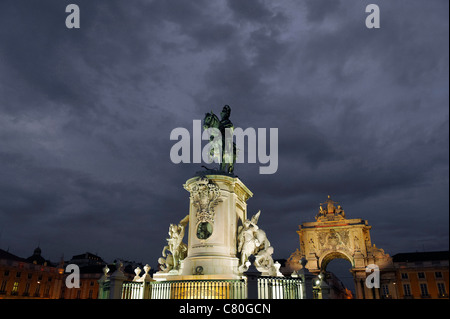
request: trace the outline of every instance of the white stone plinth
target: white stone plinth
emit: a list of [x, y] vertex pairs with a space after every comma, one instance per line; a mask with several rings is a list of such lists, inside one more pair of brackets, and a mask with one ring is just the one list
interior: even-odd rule
[[237, 242], [237, 235], [239, 219], [243, 220], [247, 219], [247, 200], [254, 195], [238, 178], [224, 175], [207, 175], [202, 177], [195, 177], [188, 180], [184, 186], [191, 194], [190, 199], [188, 243], [188, 255], [182, 262], [182, 266], [180, 270], [180, 276], [168, 276], [166, 280], [194, 279], [235, 279], [240, 278], [238, 271], [238, 260], [236, 256]]

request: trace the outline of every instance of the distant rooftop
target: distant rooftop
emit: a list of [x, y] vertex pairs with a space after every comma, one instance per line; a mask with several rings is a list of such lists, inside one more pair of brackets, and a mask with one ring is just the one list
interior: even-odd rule
[[403, 253], [399, 253], [395, 255], [392, 256], [393, 260], [393, 262], [411, 262], [426, 261], [449, 260], [449, 251], [433, 251], [429, 252], [419, 252]]
[[17, 256], [13, 254], [9, 253], [9, 252], [2, 249], [0, 249], [0, 259], [8, 260], [21, 261], [25, 261], [25, 259]]
[[84, 259], [88, 259], [98, 261], [103, 262], [102, 258], [96, 255], [89, 252], [86, 252], [86, 253], [78, 255], [74, 255], [72, 258], [72, 260]]
[[0, 259], [17, 261], [19, 262], [34, 263], [32, 264], [44, 265], [53, 267], [56, 265], [51, 262], [52, 261], [47, 260], [41, 256], [41, 250], [38, 246], [34, 251], [33, 255], [27, 258], [22, 258], [2, 249], [0, 249]]

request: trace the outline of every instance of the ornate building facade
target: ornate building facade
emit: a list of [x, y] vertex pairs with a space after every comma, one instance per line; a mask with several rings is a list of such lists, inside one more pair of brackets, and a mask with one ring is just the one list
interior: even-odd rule
[[299, 262], [304, 257], [307, 261], [307, 267], [309, 271], [315, 274], [325, 273], [328, 263], [334, 259], [342, 258], [348, 260], [351, 264], [351, 272], [354, 278], [355, 290], [355, 297], [359, 299], [377, 299], [385, 297], [379, 289], [371, 289], [366, 286], [365, 282], [367, 275], [366, 268], [375, 265], [380, 272], [380, 282], [395, 292], [394, 285], [396, 281], [395, 269], [391, 257], [371, 242], [370, 233], [371, 227], [365, 219], [347, 219], [342, 207], [329, 196], [327, 200], [320, 204], [315, 222], [306, 222], [300, 225], [298, 231], [300, 246], [290, 257], [285, 265], [294, 271], [302, 268]]
[[0, 249], [0, 299], [59, 299], [61, 288], [63, 284], [63, 273], [64, 269], [59, 265], [53, 264], [41, 256], [41, 250], [38, 246], [34, 251], [33, 255], [25, 259], [17, 256], [7, 251]]

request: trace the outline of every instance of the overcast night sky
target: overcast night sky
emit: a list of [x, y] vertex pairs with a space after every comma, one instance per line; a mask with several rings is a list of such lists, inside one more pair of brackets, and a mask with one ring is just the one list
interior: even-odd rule
[[[343, 206], [347, 218], [366, 218], [371, 226], [372, 242], [391, 255], [401, 252], [449, 250], [449, 2], [445, 0], [390, 1], [246, 0], [123, 1], [107, 0], [35, 1], [1, 0], [0, 5], [0, 248], [27, 258], [39, 243], [44, 257], [54, 261], [87, 251], [101, 255], [107, 262], [119, 258], [148, 263], [154, 268], [166, 242], [169, 223], [178, 223], [189, 211], [189, 194], [182, 186], [203, 164], [173, 164], [168, 153], [175, 142], [168, 139], [173, 128], [183, 127], [192, 132], [192, 120], [201, 118], [212, 109], [218, 115], [225, 104], [231, 105], [231, 120], [236, 127], [279, 128], [279, 170], [273, 175], [259, 175], [259, 164], [236, 164], [235, 173], [255, 195], [248, 201], [249, 217], [261, 209], [259, 222], [275, 249], [274, 258], [287, 258], [299, 245], [296, 231], [301, 223], [314, 220], [319, 205], [329, 194]], [[70, 3], [78, 3], [81, 13], [81, 29], [67, 29], [65, 8]], [[381, 13], [381, 29], [366, 29], [366, 5], [378, 3]]]

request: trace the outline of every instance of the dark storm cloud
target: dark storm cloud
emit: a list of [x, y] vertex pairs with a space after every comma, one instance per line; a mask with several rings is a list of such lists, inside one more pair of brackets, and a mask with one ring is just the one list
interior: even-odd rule
[[249, 21], [261, 23], [261, 20], [268, 19], [272, 15], [271, 11], [267, 9], [264, 5], [262, 1], [257, 0], [243, 1], [234, 0], [230, 0], [226, 2], [236, 16], [244, 21]]
[[341, 4], [340, 0], [334, 1], [320, 0], [316, 1], [312, 0], [306, 0], [305, 3], [307, 12], [306, 16], [307, 16], [309, 22], [315, 22], [319, 23], [323, 21], [326, 16], [337, 11]]
[[[368, 30], [365, 26], [365, 3], [358, 1], [87, 1], [80, 1], [81, 30], [69, 30], [64, 27], [66, 1], [1, 1], [0, 10], [0, 248], [10, 246], [13, 253], [27, 255], [40, 239], [45, 257], [56, 259], [63, 253], [68, 257], [86, 250], [95, 250], [107, 260], [122, 257], [144, 261], [154, 266], [165, 241], [168, 225], [180, 221], [188, 212], [188, 194], [181, 186], [202, 164], [174, 164], [170, 162], [170, 131], [177, 127], [191, 128], [193, 119], [199, 119], [212, 108], [217, 114], [225, 103], [232, 106], [232, 122], [238, 127], [279, 128], [279, 166], [275, 175], [259, 175], [256, 164], [237, 164], [236, 173], [255, 194], [249, 201], [249, 216], [262, 209], [260, 222], [275, 247], [275, 257], [285, 258], [298, 247], [297, 224], [314, 220], [318, 205], [329, 194], [341, 202], [349, 218], [367, 218], [373, 227], [372, 239], [389, 253], [421, 249], [423, 240], [427, 249], [448, 249], [448, 18], [448, 2], [441, 1], [377, 1], [381, 10], [381, 30]], [[425, 213], [429, 223], [420, 222]]]

